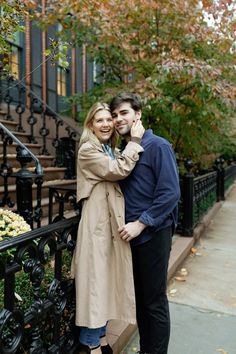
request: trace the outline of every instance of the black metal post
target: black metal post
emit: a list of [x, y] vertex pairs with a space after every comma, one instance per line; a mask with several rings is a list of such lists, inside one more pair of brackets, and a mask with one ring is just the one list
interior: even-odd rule
[[10, 93], [11, 85], [12, 80], [13, 82], [13, 78], [11, 75], [7, 80], [7, 89], [6, 94], [4, 98], [4, 100], [7, 104], [7, 113], [5, 117], [6, 120], [13, 121], [13, 117], [11, 116], [11, 112], [10, 107], [11, 103], [13, 100], [13, 99]]
[[194, 222], [193, 217], [194, 191], [194, 176], [192, 172], [191, 173], [191, 169], [193, 165], [191, 160], [186, 160], [184, 165], [187, 170], [183, 178], [183, 216], [182, 235], [185, 236], [193, 236], [193, 235]]
[[224, 191], [224, 184], [225, 170], [223, 165], [224, 163], [224, 159], [220, 158], [219, 158], [215, 160], [215, 168], [217, 172], [217, 202], [222, 201], [220, 200], [225, 200]]
[[225, 177], [224, 160], [222, 157], [220, 160], [221, 165], [220, 174], [220, 200], [225, 200], [225, 186], [224, 181]]
[[13, 175], [16, 177], [16, 191], [17, 207], [17, 211], [33, 229], [33, 214], [32, 193], [32, 189], [33, 179], [36, 175], [27, 169], [27, 163], [32, 162], [32, 156], [28, 155], [27, 151], [23, 149], [18, 147], [17, 150], [17, 159], [21, 165], [21, 169]]
[[43, 213], [41, 204], [42, 194], [42, 193], [43, 175], [38, 175], [35, 179], [35, 183], [37, 186], [36, 194], [37, 204], [35, 207], [34, 214], [34, 219], [37, 223], [37, 225], [38, 229], [41, 225], [41, 220]]
[[17, 211], [25, 220], [33, 229], [33, 215], [32, 194], [32, 190], [33, 178], [34, 176], [30, 171], [26, 170], [20, 170], [19, 172], [15, 174], [16, 178], [16, 189], [17, 207]]
[[37, 99], [32, 96], [34, 95], [30, 93], [29, 95], [30, 99], [30, 106], [29, 111], [30, 109], [30, 115], [27, 120], [27, 122], [30, 126], [30, 136], [28, 138], [29, 142], [32, 143], [36, 144], [37, 142], [35, 138], [34, 127], [34, 126], [37, 122], [37, 119], [34, 114], [35, 114], [35, 106], [38, 101]]
[[15, 110], [19, 117], [18, 126], [17, 124], [16, 131], [21, 132], [25, 132], [25, 131], [22, 125], [22, 115], [25, 111], [25, 104], [23, 102], [23, 93], [25, 92], [25, 88], [23, 86], [19, 85], [18, 86], [18, 104]]
[[39, 131], [40, 135], [42, 136], [43, 142], [43, 147], [41, 153], [43, 155], [49, 155], [49, 153], [47, 149], [46, 144], [47, 139], [46, 138], [49, 134], [49, 129], [47, 129], [46, 124], [46, 112], [44, 109], [41, 115], [43, 121], [43, 125]]

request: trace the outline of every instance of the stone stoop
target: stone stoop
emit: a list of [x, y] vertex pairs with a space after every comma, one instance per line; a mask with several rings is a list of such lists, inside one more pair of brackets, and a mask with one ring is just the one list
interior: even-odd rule
[[[28, 147], [35, 156], [37, 156], [41, 163], [44, 173], [44, 181], [42, 187], [42, 205], [43, 217], [41, 221], [42, 225], [47, 225], [48, 221], [49, 197], [49, 185], [60, 185], [65, 186], [76, 182], [76, 180], [69, 180], [64, 178], [66, 168], [62, 167], [54, 167], [55, 156], [51, 153], [48, 155], [41, 155], [40, 152], [42, 147], [41, 138], [36, 136], [37, 144], [28, 143], [29, 127], [27, 126], [27, 131], [23, 133], [16, 131], [17, 127], [17, 117], [13, 108], [11, 112], [14, 120], [10, 121], [5, 120], [6, 111], [3, 107], [0, 113], [0, 122], [7, 128], [24, 144]], [[7, 146], [8, 162], [13, 167], [13, 172], [18, 172], [20, 165], [16, 158], [16, 150], [17, 144], [13, 142], [12, 144]], [[15, 178], [11, 177], [8, 180], [8, 185], [9, 195], [15, 203], [16, 201], [16, 193]], [[0, 165], [3, 161], [3, 142], [0, 140]], [[36, 204], [36, 185], [33, 183], [33, 208]], [[55, 198], [53, 198], [53, 213], [58, 214], [58, 203], [55, 202]], [[33, 172], [36, 169], [33, 161], [28, 164], [28, 169]], [[71, 212], [72, 206], [67, 203], [66, 208], [69, 212], [68, 216], [72, 216], [75, 214]], [[1, 197], [4, 191], [3, 180], [1, 177], [0, 192]], [[51, 144], [52, 138], [48, 137], [48, 148]], [[24, 123], [25, 116], [30, 115], [26, 110], [23, 120]], [[42, 120], [40, 116], [37, 115], [38, 121]], [[12, 210], [16, 210], [16, 203]], [[6, 205], [4, 208], [8, 208]]]

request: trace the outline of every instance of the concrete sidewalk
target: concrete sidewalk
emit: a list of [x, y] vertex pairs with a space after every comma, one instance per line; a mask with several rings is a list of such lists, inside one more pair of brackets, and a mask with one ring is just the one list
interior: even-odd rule
[[[172, 329], [169, 350], [168, 354], [236, 354], [236, 231], [236, 185], [234, 184], [230, 190], [224, 202], [216, 203], [194, 232], [194, 237], [188, 237], [174, 236], [168, 274], [169, 281], [168, 294], [170, 302]], [[111, 321], [109, 325], [109, 339], [115, 353], [134, 354], [139, 348], [137, 330], [135, 326], [128, 326], [120, 322]]]

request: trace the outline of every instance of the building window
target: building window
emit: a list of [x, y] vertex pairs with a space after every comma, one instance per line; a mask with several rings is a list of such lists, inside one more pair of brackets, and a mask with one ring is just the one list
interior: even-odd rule
[[67, 92], [66, 91], [66, 75], [67, 73], [65, 69], [60, 66], [58, 66], [57, 71], [57, 94], [61, 96], [66, 96]]
[[93, 61], [93, 81], [94, 85], [98, 85], [102, 83], [103, 81], [103, 73], [104, 69], [102, 65], [103, 64], [100, 64], [95, 61]]
[[20, 42], [20, 32], [15, 32], [8, 40], [8, 41], [10, 48], [10, 52], [7, 56], [7, 63], [9, 66], [9, 70], [12, 75], [15, 78], [13, 79], [19, 80], [20, 78], [20, 58], [22, 47], [21, 49]]
[[[59, 57], [57, 69], [57, 94], [60, 96], [67, 96], [67, 70], [63, 67], [62, 62], [63, 61], [59, 55]], [[58, 53], [64, 55], [63, 47], [63, 43], [60, 43], [59, 41]], [[61, 32], [62, 30], [63, 29], [61, 24], [58, 24], [58, 32]]]
[[94, 84], [98, 84], [98, 67], [96, 61], [93, 61], [93, 80]]
[[19, 72], [19, 48], [16, 46], [12, 44], [11, 45], [11, 49], [9, 57], [9, 61], [10, 71], [15, 80], [19, 80], [20, 77]]

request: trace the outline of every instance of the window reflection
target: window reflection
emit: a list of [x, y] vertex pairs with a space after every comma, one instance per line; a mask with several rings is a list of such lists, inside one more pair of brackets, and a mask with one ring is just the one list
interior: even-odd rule
[[66, 72], [62, 67], [58, 66], [57, 71], [57, 94], [61, 96], [66, 96]]

